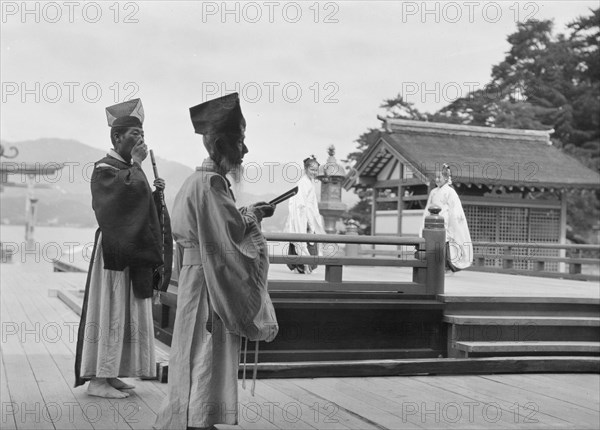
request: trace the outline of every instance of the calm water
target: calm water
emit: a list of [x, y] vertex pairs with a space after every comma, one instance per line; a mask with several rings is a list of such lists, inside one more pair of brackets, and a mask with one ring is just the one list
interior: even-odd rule
[[84, 259], [88, 256], [82, 250], [93, 243], [96, 228], [51, 227], [36, 227], [34, 233], [34, 245], [29, 247], [25, 245], [25, 226], [21, 225], [0, 225], [0, 239], [5, 249], [10, 249], [14, 251], [13, 260], [14, 263], [37, 263], [41, 265], [50, 265], [54, 259], [58, 259], [65, 258], [70, 251], [79, 260]]

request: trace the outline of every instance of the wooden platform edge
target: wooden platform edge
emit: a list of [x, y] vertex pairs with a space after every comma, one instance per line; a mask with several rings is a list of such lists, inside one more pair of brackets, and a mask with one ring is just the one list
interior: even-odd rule
[[515, 269], [509, 269], [487, 266], [472, 266], [464, 270], [470, 271], [486, 273], [494, 273], [507, 274], [521, 276], [529, 276], [534, 277], [558, 279], [575, 280], [587, 282], [592, 282], [600, 280], [600, 276], [596, 275], [579, 274], [575, 274], [559, 272], [552, 272], [534, 271]]
[[460, 358], [421, 359], [409, 360], [374, 360], [347, 362], [317, 362], [295, 363], [259, 363], [257, 377], [261, 379], [317, 377], [354, 377], [431, 375], [484, 374], [507, 373], [542, 373], [547, 372], [588, 373], [600, 373], [600, 357], [594, 356], [544, 356], [522, 357]]
[[458, 304], [472, 303], [478, 304], [485, 303], [512, 303], [535, 304], [581, 304], [600, 305], [600, 298], [585, 297], [535, 296], [484, 296], [462, 295], [455, 295], [441, 294], [437, 296], [437, 299], [445, 303], [460, 303]]
[[[460, 375], [528, 373], [591, 373], [600, 374], [600, 356], [524, 356], [522, 357], [454, 358], [392, 360], [337, 361], [319, 362], [269, 363], [258, 363], [257, 379], [317, 378], [322, 377], [360, 377], [438, 375]], [[164, 362], [159, 364], [159, 382], [168, 383], [168, 363]], [[247, 364], [247, 375], [252, 372], [253, 364]], [[238, 377], [242, 379], [242, 366], [240, 365]]]
[[66, 305], [71, 309], [79, 316], [81, 316], [81, 304], [82, 300], [77, 297], [77, 290], [63, 290], [57, 289], [59, 290], [53, 290], [48, 294], [54, 294]]

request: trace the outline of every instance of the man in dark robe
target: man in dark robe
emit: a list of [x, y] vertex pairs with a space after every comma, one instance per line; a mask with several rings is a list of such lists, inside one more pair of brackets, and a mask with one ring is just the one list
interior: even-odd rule
[[[153, 279], [157, 271], [163, 264], [162, 246], [164, 238], [162, 233], [156, 204], [158, 200], [153, 194], [141, 165], [148, 154], [142, 126], [144, 116], [141, 101], [137, 99], [106, 108], [113, 147], [105, 157], [95, 163], [91, 181], [92, 204], [99, 227], [97, 231], [87, 280], [78, 336], [75, 370], [75, 387], [90, 381], [88, 389], [90, 395], [111, 398], [123, 398], [130, 395], [122, 390], [134, 388], [117, 377], [154, 377], [156, 372], [152, 311]], [[158, 192], [165, 188], [165, 180], [158, 178], [153, 182]]]

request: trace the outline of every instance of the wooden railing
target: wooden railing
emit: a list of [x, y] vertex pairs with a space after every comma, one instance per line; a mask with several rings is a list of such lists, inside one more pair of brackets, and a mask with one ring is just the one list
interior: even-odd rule
[[[580, 244], [519, 243], [515, 242], [476, 242], [472, 244], [477, 249], [485, 248], [497, 250], [502, 250], [502, 253], [490, 252], [475, 252], [474, 257], [474, 266], [471, 270], [509, 273], [561, 278], [568, 278], [586, 280], [596, 280], [600, 279], [597, 268], [600, 268], [600, 245]], [[528, 251], [526, 255], [519, 255], [524, 250], [565, 250], [572, 256], [554, 256], [532, 255]], [[548, 263], [564, 263], [568, 270], [564, 271], [548, 270]], [[514, 266], [517, 261], [533, 262], [532, 269], [520, 269]], [[485, 266], [485, 260], [502, 260], [502, 266]], [[596, 274], [591, 270], [582, 270], [583, 267], [596, 268]]]
[[[594, 244], [560, 244], [538, 243], [500, 242], [473, 242], [474, 249], [488, 248], [483, 252], [475, 252], [473, 258], [473, 266], [466, 270], [528, 275], [537, 276], [586, 280], [600, 280], [600, 245]], [[372, 258], [386, 257], [390, 259], [397, 258], [404, 258], [412, 252], [406, 248], [384, 250], [371, 247], [361, 247], [355, 252], [359, 255]], [[564, 250], [567, 255], [563, 256], [540, 255], [544, 250]], [[526, 262], [532, 262], [527, 269], [519, 268], [515, 262]], [[501, 260], [500, 265], [486, 265], [486, 260]], [[564, 263], [564, 270], [556, 270], [557, 263]], [[526, 251], [527, 255], [523, 255]]]
[[[423, 237], [336, 235], [297, 234], [287, 233], [269, 233], [265, 235], [270, 247], [270, 264], [301, 264], [325, 266], [325, 279], [321, 281], [304, 280], [300, 281], [269, 280], [269, 290], [298, 290], [313, 291], [320, 290], [355, 291], [359, 290], [368, 291], [400, 291], [406, 294], [435, 296], [444, 292], [444, 255], [445, 231], [439, 228], [439, 219], [443, 228], [443, 219], [438, 216], [428, 217], [429, 222], [425, 227]], [[412, 282], [380, 282], [375, 275], [371, 282], [343, 281], [343, 266], [390, 267], [413, 267]], [[388, 245], [412, 248], [411, 252], [405, 253], [400, 257], [389, 257], [355, 256], [345, 251], [349, 249], [348, 245]], [[287, 255], [287, 244], [291, 242], [313, 242], [322, 244], [322, 256], [307, 256]], [[283, 245], [275, 248], [275, 244]], [[341, 248], [344, 243], [345, 249]]]

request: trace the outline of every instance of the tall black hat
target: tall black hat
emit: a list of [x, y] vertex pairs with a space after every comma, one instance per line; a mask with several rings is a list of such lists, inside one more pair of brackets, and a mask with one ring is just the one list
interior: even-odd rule
[[240, 101], [238, 93], [234, 93], [215, 99], [211, 100], [190, 108], [190, 115], [196, 133], [204, 135], [220, 133], [241, 134], [245, 131], [246, 123], [241, 110]]
[[106, 108], [107, 122], [110, 127], [118, 127], [122, 126], [127, 127], [137, 127], [141, 128], [144, 120], [144, 112], [141, 100], [138, 98], [110, 106]]

